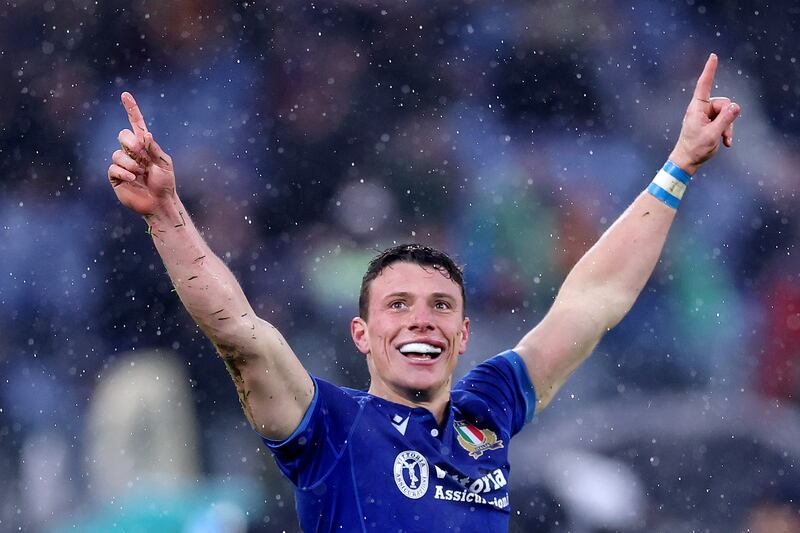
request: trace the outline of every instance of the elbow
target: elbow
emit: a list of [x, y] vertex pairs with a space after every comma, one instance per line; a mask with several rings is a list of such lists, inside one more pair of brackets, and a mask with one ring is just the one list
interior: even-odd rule
[[607, 331], [619, 324], [632, 308], [636, 298], [634, 297], [619, 297], [609, 302], [609, 310], [605, 317], [605, 327]]
[[217, 319], [208, 320], [202, 329], [207, 336], [221, 351], [223, 347], [234, 347], [237, 352], [242, 352], [245, 347], [257, 340], [256, 329], [256, 323], [252, 320], [246, 320], [242, 317], [231, 317], [221, 313]]
[[609, 298], [605, 308], [605, 312], [601, 314], [598, 321], [602, 324], [605, 333], [612, 329], [620, 323], [632, 308], [635, 301], [635, 297], [629, 297], [619, 296], [615, 298]]

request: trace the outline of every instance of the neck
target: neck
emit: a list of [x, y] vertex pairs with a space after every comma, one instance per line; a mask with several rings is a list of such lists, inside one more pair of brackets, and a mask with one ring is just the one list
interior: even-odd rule
[[450, 398], [449, 391], [449, 382], [439, 393], [432, 393], [428, 391], [397, 391], [386, 385], [382, 386], [377, 382], [373, 381], [370, 386], [368, 392], [373, 395], [387, 400], [392, 402], [411, 407], [420, 407], [429, 411], [434, 417], [438, 425], [442, 424], [445, 418], [446, 409]]

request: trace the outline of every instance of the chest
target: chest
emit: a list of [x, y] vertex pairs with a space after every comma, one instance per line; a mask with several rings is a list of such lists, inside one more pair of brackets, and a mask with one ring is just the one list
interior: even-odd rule
[[508, 513], [508, 489], [509, 467], [507, 459], [508, 445], [499, 428], [483, 427], [452, 415], [441, 428], [429, 413], [412, 412], [400, 413], [374, 411], [366, 414], [354, 433], [349, 444], [351, 454], [351, 472], [359, 491], [365, 517], [387, 512], [411, 513], [410, 520], [415, 520], [414, 516], [426, 516], [429, 521], [440, 510], [450, 519], [463, 515]]

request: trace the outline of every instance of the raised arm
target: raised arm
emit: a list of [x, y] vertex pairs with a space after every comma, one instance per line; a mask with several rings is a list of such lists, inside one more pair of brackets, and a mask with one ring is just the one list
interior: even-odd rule
[[118, 138], [122, 149], [113, 153], [113, 163], [108, 170], [108, 178], [120, 202], [126, 207], [143, 216], [174, 286], [186, 309], [216, 347], [234, 381], [242, 406], [249, 421], [258, 432], [268, 438], [281, 439], [289, 436], [299, 424], [313, 397], [314, 387], [312, 380], [282, 336], [273, 326], [256, 316], [236, 279], [227, 267], [211, 250], [201, 237], [176, 193], [173, 161], [154, 140], [132, 95], [126, 92], [121, 95], [132, 129], [121, 131]]
[[[551, 308], [542, 321], [521, 340], [515, 349], [525, 361], [538, 396], [537, 410], [544, 408], [573, 371], [585, 360], [605, 333], [619, 322], [629, 311], [654, 269], [677, 210], [645, 190], [635, 200], [572, 269], [559, 291]], [[678, 141], [668, 159], [690, 176], [719, 149], [721, 142], [730, 148], [733, 138], [733, 123], [741, 111], [739, 106], [726, 98], [710, 98], [718, 58], [711, 54], [697, 83], [692, 100], [687, 109]], [[657, 187], [654, 192], [661, 193], [670, 204], [675, 205], [675, 197], [682, 197], [682, 185], [660, 172], [657, 178], [665, 189]], [[663, 192], [671, 187], [675, 196]]]

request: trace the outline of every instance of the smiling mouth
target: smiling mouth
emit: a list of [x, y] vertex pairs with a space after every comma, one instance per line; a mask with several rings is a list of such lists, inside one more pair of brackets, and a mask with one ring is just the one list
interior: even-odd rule
[[400, 346], [399, 351], [409, 359], [421, 361], [427, 361], [437, 359], [442, 352], [442, 349], [427, 343], [421, 342], [413, 342]]

